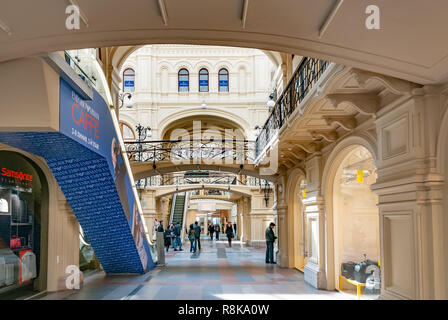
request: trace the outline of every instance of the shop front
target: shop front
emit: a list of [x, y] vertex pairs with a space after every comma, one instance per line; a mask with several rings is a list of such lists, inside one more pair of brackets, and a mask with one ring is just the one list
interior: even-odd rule
[[41, 259], [47, 249], [46, 242], [42, 237], [42, 228], [46, 228], [44, 221], [47, 221], [44, 210], [46, 206], [44, 202], [48, 197], [45, 179], [35, 164], [19, 153], [8, 151], [0, 151], [0, 281], [0, 293], [24, 286], [33, 287], [34, 282], [42, 274]]

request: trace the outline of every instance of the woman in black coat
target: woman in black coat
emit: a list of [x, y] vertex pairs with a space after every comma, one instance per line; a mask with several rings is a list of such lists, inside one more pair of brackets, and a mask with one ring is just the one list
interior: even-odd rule
[[234, 238], [233, 228], [230, 222], [227, 222], [226, 228], [225, 231], [226, 234], [228, 239], [229, 247], [231, 247], [231, 243], [233, 236]]

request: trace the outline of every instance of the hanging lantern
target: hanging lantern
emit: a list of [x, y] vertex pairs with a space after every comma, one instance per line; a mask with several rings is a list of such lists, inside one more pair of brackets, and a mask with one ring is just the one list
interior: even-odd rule
[[357, 183], [360, 183], [364, 182], [364, 171], [363, 169], [359, 169], [358, 171], [357, 169]]

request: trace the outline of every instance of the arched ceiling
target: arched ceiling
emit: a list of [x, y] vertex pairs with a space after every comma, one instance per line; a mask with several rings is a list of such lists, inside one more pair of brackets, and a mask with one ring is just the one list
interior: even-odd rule
[[[375, 4], [380, 8], [381, 30], [368, 30], [365, 26], [367, 6], [372, 4], [372, 0], [344, 0], [333, 19], [328, 19], [332, 10], [339, 1], [335, 0], [225, 0], [126, 0], [78, 0], [84, 20], [88, 22], [88, 26], [81, 22], [80, 30], [68, 30], [65, 23], [67, 17], [65, 10], [70, 1], [54, 0], [23, 1], [1, 1], [0, 9], [0, 61], [66, 49], [137, 45], [163, 43], [225, 45], [256, 48], [327, 59], [336, 62], [421, 83], [436, 83], [448, 78], [448, 42], [444, 41], [448, 27], [448, 19], [444, 16], [448, 10], [448, 0], [375, 0]], [[330, 22], [323, 36], [319, 33], [326, 21]], [[244, 3], [248, 4], [246, 11]]]
[[[246, 134], [242, 126], [238, 124], [231, 120], [222, 117], [206, 115], [198, 115], [182, 118], [174, 121], [165, 126], [163, 134], [161, 135], [163, 140], [170, 140], [172, 134], [174, 130], [179, 129], [187, 130], [191, 138], [194, 132], [194, 122], [200, 125], [200, 130], [201, 136], [206, 135], [206, 131], [208, 131], [210, 135], [214, 132], [219, 133], [223, 140], [226, 138], [225, 134], [226, 130], [232, 130], [236, 134], [240, 136], [239, 139], [244, 139]], [[212, 137], [206, 137], [207, 139], [211, 139]], [[213, 139], [219, 138], [214, 136]], [[199, 126], [197, 130], [199, 134]], [[174, 139], [178, 139], [177, 135]]]

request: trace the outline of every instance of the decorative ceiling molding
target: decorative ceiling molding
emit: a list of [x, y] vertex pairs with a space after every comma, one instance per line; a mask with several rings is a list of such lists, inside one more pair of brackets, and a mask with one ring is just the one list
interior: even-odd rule
[[167, 26], [168, 24], [168, 16], [165, 3], [165, 0], [158, 0], [158, 3], [159, 7], [163, 22], [164, 26]]
[[380, 105], [378, 96], [374, 94], [362, 94], [356, 93], [358, 94], [331, 94], [326, 96], [326, 98], [333, 106], [336, 110], [342, 103], [347, 103], [354, 107], [357, 111], [363, 114], [367, 115], [374, 116], [378, 110]]
[[323, 116], [323, 118], [329, 126], [333, 126], [334, 122], [340, 126], [344, 129], [350, 131], [354, 130], [356, 128], [357, 124], [356, 118], [352, 116]]
[[336, 131], [310, 131], [310, 133], [313, 138], [313, 139], [317, 140], [321, 138], [329, 142], [333, 142], [337, 140], [338, 139], [338, 135]]
[[399, 95], [412, 94], [413, 89], [422, 86], [411, 82], [391, 77], [384, 75], [371, 72], [354, 68], [352, 71], [354, 75], [356, 80], [361, 87], [365, 87], [367, 82], [370, 80], [375, 79], [382, 83], [383, 85], [393, 93]]

